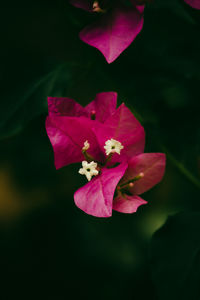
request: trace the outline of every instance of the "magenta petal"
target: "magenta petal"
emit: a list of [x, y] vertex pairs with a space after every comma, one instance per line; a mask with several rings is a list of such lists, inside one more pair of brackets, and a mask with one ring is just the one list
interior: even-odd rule
[[112, 214], [112, 207], [114, 194], [117, 184], [123, 175], [127, 167], [127, 164], [122, 164], [117, 167], [110, 169], [103, 168], [101, 174], [94, 178], [84, 186], [79, 189], [74, 195], [75, 204], [82, 210], [86, 213], [98, 217], [110, 217]]
[[143, 5], [139, 5], [141, 6], [137, 5], [136, 7], [137, 9], [141, 14], [145, 12], [144, 11], [145, 6]]
[[78, 103], [74, 100], [69, 98], [61, 97], [48, 97], [48, 107], [49, 115], [51, 116], [55, 115], [60, 116], [78, 116], [76, 117], [83, 116], [87, 116], [87, 114], [84, 108]]
[[146, 201], [139, 197], [135, 195], [136, 196], [132, 196], [124, 195], [124, 197], [120, 196], [119, 196], [114, 199], [113, 206], [113, 210], [115, 210], [119, 212], [126, 213], [133, 213], [137, 211], [138, 207], [142, 205], [147, 204], [147, 201]]
[[69, 0], [70, 3], [74, 6], [78, 8], [80, 8], [88, 11], [92, 11], [92, 1], [90, 0]]
[[108, 63], [113, 62], [133, 41], [142, 29], [143, 25], [143, 15], [135, 7], [131, 8], [123, 8], [115, 8], [112, 13], [103, 15], [97, 22], [90, 25], [85, 28], [80, 32], [80, 36], [81, 40], [90, 45], [100, 50], [105, 57]]
[[55, 162], [56, 169], [60, 168], [69, 164], [82, 161], [84, 157], [81, 151], [85, 141], [87, 140], [90, 144], [90, 149], [87, 151], [97, 160], [102, 160], [104, 157], [102, 153], [100, 152], [97, 140], [92, 130], [92, 121], [86, 118], [82, 117], [78, 118], [74, 117], [65, 117], [49, 116], [46, 120], [46, 130], [52, 145], [53, 146]]
[[120, 155], [116, 154], [113, 156], [112, 161], [121, 161], [130, 159], [134, 155], [136, 155], [144, 151], [145, 141], [145, 134], [144, 129], [128, 108], [123, 104], [122, 104], [111, 117], [106, 120], [106, 121], [101, 127], [95, 128], [95, 132], [103, 151], [103, 149], [105, 153], [104, 146], [106, 141], [112, 138], [122, 143], [124, 147], [121, 151]]
[[136, 195], [141, 194], [148, 190], [161, 181], [164, 174], [166, 162], [166, 159], [165, 154], [161, 153], [144, 153], [134, 157], [129, 161], [128, 168], [123, 178], [123, 182], [125, 182], [137, 176], [141, 173], [143, 173], [144, 177], [135, 182], [133, 188], [129, 190], [132, 194]]
[[200, 0], [186, 0], [184, 1], [192, 7], [196, 9], [200, 9]]
[[117, 99], [117, 93], [115, 92], [103, 92], [97, 94], [94, 101], [93, 101], [86, 106], [85, 109], [88, 113], [88, 115], [91, 115], [91, 112], [94, 111], [96, 112], [96, 120], [100, 122], [103, 122], [111, 115], [116, 111]]
[[130, 1], [133, 5], [134, 6], [135, 6], [140, 13], [143, 13], [144, 11], [145, 5], [138, 5], [136, 0], [130, 0]]

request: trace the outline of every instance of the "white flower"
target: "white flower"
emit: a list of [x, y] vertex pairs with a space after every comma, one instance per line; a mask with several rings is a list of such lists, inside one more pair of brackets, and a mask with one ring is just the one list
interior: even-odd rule
[[106, 141], [105, 144], [104, 148], [106, 151], [106, 155], [109, 155], [111, 153], [118, 153], [120, 155], [121, 150], [125, 147], [118, 141], [111, 138], [111, 139]]
[[84, 143], [84, 148], [83, 146], [82, 151], [85, 151], [89, 149], [90, 145], [88, 141], [86, 140]]
[[96, 163], [93, 161], [89, 163], [86, 161], [82, 161], [82, 168], [79, 169], [79, 173], [86, 176], [89, 182], [91, 180], [92, 176], [94, 176], [98, 175], [99, 171], [95, 168], [97, 168], [97, 163]]

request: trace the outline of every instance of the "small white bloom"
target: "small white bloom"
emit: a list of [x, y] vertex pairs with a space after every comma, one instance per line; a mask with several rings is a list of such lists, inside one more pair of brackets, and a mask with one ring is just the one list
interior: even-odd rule
[[92, 176], [94, 176], [98, 175], [99, 171], [95, 168], [97, 168], [97, 163], [96, 163], [93, 161], [89, 163], [86, 161], [82, 161], [82, 168], [79, 169], [79, 173], [86, 176], [89, 182], [91, 180]]
[[88, 141], [86, 140], [84, 143], [84, 148], [83, 146], [82, 151], [85, 151], [89, 149], [90, 147], [90, 145]]
[[111, 153], [118, 153], [120, 155], [121, 150], [125, 147], [118, 141], [111, 138], [111, 139], [106, 141], [105, 144], [104, 148], [106, 151], [106, 155], [109, 155]]

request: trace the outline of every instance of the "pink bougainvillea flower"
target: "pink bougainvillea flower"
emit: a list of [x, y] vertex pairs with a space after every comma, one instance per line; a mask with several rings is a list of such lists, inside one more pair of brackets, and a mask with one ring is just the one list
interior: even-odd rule
[[121, 154], [113, 153], [111, 163], [124, 161], [129, 159], [131, 155], [135, 155], [143, 152], [145, 143], [145, 134], [144, 129], [128, 108], [123, 104], [116, 110], [116, 102], [117, 94], [115, 93], [110, 92], [98, 94], [94, 100], [84, 108], [73, 100], [68, 98], [48, 98], [49, 114], [46, 121], [46, 129], [54, 150], [55, 165], [57, 169], [72, 163], [83, 161], [85, 157], [82, 150], [85, 142], [88, 141], [90, 147], [88, 151], [91, 156], [102, 163], [106, 161], [107, 157], [105, 148], [104, 148], [106, 141], [113, 139], [120, 142], [124, 148]]
[[139, 195], [145, 192], [161, 181], [164, 174], [166, 161], [165, 155], [162, 153], [144, 153], [133, 157], [128, 163], [128, 167], [124, 162], [117, 167], [109, 169], [103, 168], [100, 176], [98, 176], [77, 191], [74, 196], [75, 202], [78, 207], [87, 213], [99, 217], [110, 217], [112, 214], [112, 209], [122, 213], [133, 213], [137, 211], [138, 207], [148, 203], [137, 195]]
[[[75, 204], [85, 212], [91, 215], [99, 217], [111, 217], [113, 209], [123, 212], [133, 213], [145, 201], [135, 195], [142, 193], [160, 181], [163, 175], [165, 162], [163, 154], [143, 154], [145, 141], [145, 134], [143, 128], [127, 107], [123, 104], [116, 110], [116, 93], [102, 93], [97, 95], [94, 101], [89, 104], [84, 108], [73, 100], [68, 98], [48, 98], [49, 112], [46, 122], [46, 129], [54, 150], [55, 163], [56, 169], [76, 162], [82, 162], [82, 166], [78, 171], [81, 175], [85, 175], [89, 182], [78, 190], [74, 196]], [[109, 102], [106, 106], [103, 97]], [[100, 100], [102, 97], [102, 104]]]
[[196, 9], [200, 9], [200, 0], [183, 0], [192, 7]]
[[147, 203], [147, 202], [138, 196], [139, 195], [145, 192], [161, 181], [164, 174], [166, 161], [165, 154], [161, 153], [143, 153], [134, 157], [129, 161], [127, 169], [123, 177], [120, 181], [117, 187], [117, 194], [113, 202], [113, 209], [119, 212], [126, 213], [132, 213], [137, 211], [138, 207]]
[[108, 63], [112, 62], [131, 44], [142, 29], [143, 25], [143, 19], [144, 5], [141, 5], [146, 1], [138, 0], [132, 0], [128, 1], [120, 0], [101, 0], [97, 1], [85, 0], [71, 0], [70, 2], [75, 6], [83, 9], [93, 13], [101, 15], [96, 22], [91, 24], [86, 27], [80, 32], [80, 36], [81, 40], [90, 45], [98, 49], [105, 57]]

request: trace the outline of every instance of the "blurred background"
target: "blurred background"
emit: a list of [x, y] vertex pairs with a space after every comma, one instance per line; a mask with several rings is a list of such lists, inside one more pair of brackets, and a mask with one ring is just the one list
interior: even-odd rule
[[[199, 211], [200, 207], [200, 138], [199, 117], [200, 45], [199, 33], [200, 25], [200, 12], [193, 9], [180, 0], [156, 0], [146, 6], [144, 28], [131, 46], [112, 64], [108, 65], [100, 52], [80, 41], [78, 35], [80, 30], [97, 17], [68, 4], [67, 0], [46, 0], [14, 1], [6, 1], [1, 5], [0, 18], [1, 37], [0, 74], [1, 83], [0, 110], [0, 245], [1, 299], [54, 299], [58, 300], [75, 298], [96, 299], [159, 299], [151, 274], [151, 265], [149, 261], [149, 246], [153, 233], [165, 223], [167, 217], [178, 212]], [[93, 100], [96, 93], [104, 91], [118, 91], [118, 104], [125, 102], [146, 129], [146, 152], [165, 152], [167, 156], [166, 174], [162, 182], [142, 197], [149, 202], [147, 206], [141, 206], [136, 214], [127, 215], [114, 212], [112, 218], [100, 219], [87, 215], [76, 207], [73, 201], [73, 193], [85, 182], [77, 172], [79, 165], [71, 165], [56, 171], [54, 166], [53, 151], [45, 131], [45, 120], [47, 113], [47, 96], [60, 96], [71, 97], [83, 105]]]

